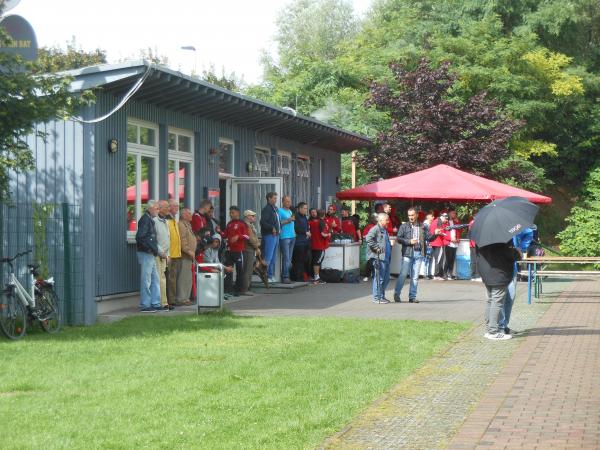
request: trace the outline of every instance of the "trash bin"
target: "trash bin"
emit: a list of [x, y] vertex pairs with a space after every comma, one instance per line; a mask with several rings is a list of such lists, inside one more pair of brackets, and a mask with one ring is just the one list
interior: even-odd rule
[[[224, 297], [224, 266], [221, 264], [197, 264], [196, 275], [197, 284], [196, 295], [198, 313], [201, 309], [212, 308], [222, 308]], [[216, 271], [207, 272], [202, 270], [204, 268], [216, 269]]]
[[457, 255], [455, 263], [456, 269], [456, 275], [457, 279], [462, 280], [468, 280], [471, 278], [470, 257], [465, 255]]

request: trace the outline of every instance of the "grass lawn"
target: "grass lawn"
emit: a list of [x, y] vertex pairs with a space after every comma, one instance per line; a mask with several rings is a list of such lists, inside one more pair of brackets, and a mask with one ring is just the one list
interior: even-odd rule
[[55, 337], [33, 332], [17, 343], [0, 338], [0, 448], [209, 448], [312, 448], [337, 431], [371, 402], [423, 363], [425, 359], [446, 346], [471, 324], [462, 323], [370, 320], [325, 318], [252, 318], [229, 315], [159, 315], [128, 318], [115, 324], [81, 328], [67, 328]]

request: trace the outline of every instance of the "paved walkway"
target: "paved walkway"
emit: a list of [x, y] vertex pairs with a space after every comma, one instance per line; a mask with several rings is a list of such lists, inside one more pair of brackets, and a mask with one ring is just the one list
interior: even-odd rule
[[566, 448], [570, 449], [581, 448], [600, 449], [600, 282], [591, 280], [573, 283], [570, 289], [557, 300], [528, 335], [449, 445], [449, 449], [463, 449]]
[[570, 284], [551, 282], [544, 283], [546, 293], [541, 302], [528, 306], [524, 301], [525, 292], [519, 296], [511, 323], [514, 328], [526, 331], [509, 341], [491, 342], [483, 338], [483, 326], [478, 326], [468, 335], [395, 387], [383, 398], [376, 402], [342, 431], [325, 442], [322, 448], [367, 448], [371, 449], [404, 448], [426, 449], [441, 448], [461, 449], [482, 448], [600, 448], [600, 392], [596, 380], [600, 373], [600, 281], [578, 281]]

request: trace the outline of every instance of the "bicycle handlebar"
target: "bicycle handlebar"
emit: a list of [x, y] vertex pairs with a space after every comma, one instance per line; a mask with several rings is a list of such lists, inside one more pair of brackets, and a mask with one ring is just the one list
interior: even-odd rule
[[5, 263], [9, 263], [22, 256], [24, 256], [30, 253], [32, 253], [32, 250], [31, 249], [24, 252], [18, 253], [14, 256], [12, 258], [6, 257], [1, 258], [0, 261], [0, 262]]

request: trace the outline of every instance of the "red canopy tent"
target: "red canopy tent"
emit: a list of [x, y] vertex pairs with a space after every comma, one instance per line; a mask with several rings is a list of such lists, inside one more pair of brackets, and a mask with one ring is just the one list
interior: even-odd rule
[[[140, 185], [141, 191], [141, 201], [144, 203], [149, 200], [149, 184], [148, 180], [143, 180]], [[174, 172], [168, 172], [168, 199], [174, 198], [174, 184], [175, 176]], [[134, 203], [136, 198], [136, 186], [135, 185], [127, 187], [127, 202], [130, 204]], [[180, 183], [179, 188], [179, 199], [180, 201], [184, 199], [185, 195], [184, 187], [183, 183]], [[180, 179], [185, 179], [185, 169], [179, 169], [179, 175]]]
[[545, 204], [551, 203], [551, 198], [478, 176], [462, 171], [444, 164], [441, 164], [424, 170], [347, 190], [337, 193], [337, 198], [343, 200], [407, 199], [411, 200], [432, 201], [491, 201], [512, 196], [518, 196], [523, 197], [534, 203]]

